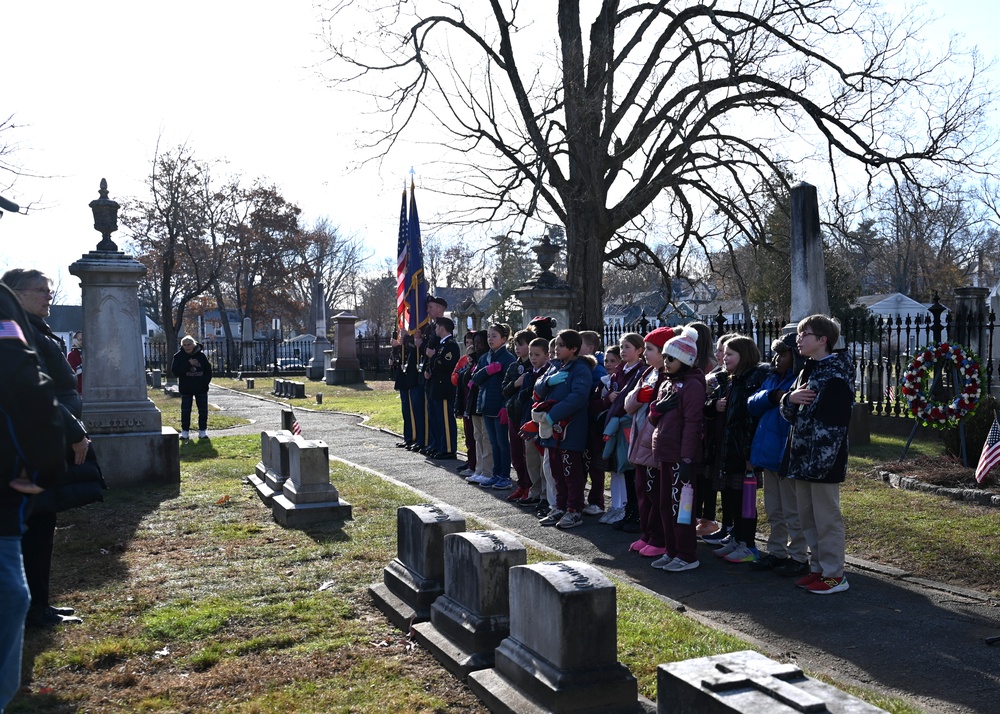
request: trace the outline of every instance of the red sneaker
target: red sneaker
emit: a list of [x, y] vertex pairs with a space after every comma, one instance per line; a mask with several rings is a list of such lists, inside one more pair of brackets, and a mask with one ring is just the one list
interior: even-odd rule
[[519, 487], [505, 499], [509, 502], [514, 502], [519, 500], [528, 496], [528, 490], [521, 487]]
[[844, 591], [850, 588], [846, 576], [842, 576], [839, 578], [832, 578], [823, 577], [819, 578], [805, 588], [808, 591], [815, 594], [830, 594]]
[[818, 572], [810, 572], [809, 574], [795, 581], [795, 585], [801, 588], [808, 589], [810, 585], [822, 579], [822, 574]]

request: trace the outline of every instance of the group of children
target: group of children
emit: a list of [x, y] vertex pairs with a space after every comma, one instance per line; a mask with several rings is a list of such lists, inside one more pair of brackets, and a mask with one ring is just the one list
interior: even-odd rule
[[[455, 361], [450, 380], [456, 391], [455, 414], [463, 422], [468, 458], [459, 471], [471, 485], [510, 492], [507, 501], [534, 510], [540, 526], [567, 529], [582, 525], [585, 514], [637, 536], [629, 548], [669, 573], [699, 568], [698, 540], [717, 547], [713, 554], [730, 562], [797, 578], [795, 584], [817, 594], [838, 593], [849, 588], [844, 571], [844, 529], [838, 490], [846, 475], [847, 431], [853, 400], [853, 372], [849, 356], [833, 349], [839, 338], [839, 325], [827, 316], [813, 315], [799, 322], [796, 332], [774, 341], [771, 365], [763, 364], [755, 341], [735, 333], [715, 340], [707, 324], [657, 328], [644, 337], [630, 332], [604, 354], [597, 332], [564, 330], [553, 336], [551, 319], [538, 318], [512, 338], [509, 326], [500, 324], [466, 335], [465, 354]], [[756, 548], [757, 490], [762, 487], [770, 531], [764, 555]], [[610, 504], [605, 504], [605, 476], [610, 473]]]

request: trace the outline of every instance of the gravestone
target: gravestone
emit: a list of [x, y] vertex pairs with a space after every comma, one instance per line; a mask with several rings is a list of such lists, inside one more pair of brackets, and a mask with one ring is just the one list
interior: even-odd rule
[[352, 515], [352, 505], [341, 500], [337, 488], [330, 482], [328, 446], [320, 440], [307, 440], [296, 434], [288, 445], [288, 477], [281, 486], [281, 493], [272, 497], [272, 513], [276, 522], [282, 525], [297, 527], [311, 524], [350, 519]]
[[313, 282], [313, 294], [311, 314], [314, 318], [315, 330], [315, 339], [312, 346], [312, 354], [307, 366], [307, 376], [309, 380], [324, 380], [326, 367], [324, 354], [326, 350], [330, 349], [330, 343], [327, 337], [327, 325], [324, 285], [318, 279]]
[[498, 531], [472, 531], [448, 534], [444, 538], [444, 592], [430, 607], [430, 621], [413, 625], [417, 642], [431, 653], [453, 674], [463, 680], [473, 671], [493, 666], [494, 650], [509, 633], [509, 571], [511, 567], [527, 564], [527, 555], [524, 546], [511, 534]]
[[843, 692], [837, 688], [805, 675], [797, 665], [779, 663], [752, 650], [706, 657], [659, 665], [657, 671], [657, 714], [791, 714], [795, 712], [828, 712], [832, 714], [871, 714], [885, 711]]
[[265, 506], [271, 507], [273, 497], [282, 491], [283, 485], [289, 474], [289, 458], [288, 445], [293, 439], [292, 432], [285, 430], [261, 432], [261, 459], [256, 466], [255, 473], [246, 478], [252, 484]]
[[364, 374], [357, 356], [357, 349], [355, 333], [356, 316], [345, 311], [340, 313], [334, 317], [336, 335], [331, 357], [325, 373], [325, 383], [330, 385], [361, 384], [365, 382]]
[[491, 711], [518, 714], [543, 711], [621, 713], [647, 711], [651, 705], [640, 701], [636, 679], [617, 659], [617, 625], [616, 592], [613, 583], [596, 568], [578, 561], [563, 561], [514, 567], [510, 571], [510, 635], [496, 648], [494, 668], [472, 672], [468, 679], [469, 686]]
[[446, 535], [465, 531], [465, 519], [457, 509], [445, 504], [423, 504], [400, 507], [397, 512], [397, 557], [383, 570], [383, 583], [370, 586], [369, 591], [376, 605], [396, 627], [406, 631], [412, 624], [429, 620], [431, 604], [444, 592], [444, 539]]
[[784, 329], [793, 328], [802, 319], [813, 314], [829, 315], [829, 306], [822, 238], [816, 186], [801, 181], [790, 189], [791, 223], [790, 240], [791, 301], [790, 314], [791, 324]]

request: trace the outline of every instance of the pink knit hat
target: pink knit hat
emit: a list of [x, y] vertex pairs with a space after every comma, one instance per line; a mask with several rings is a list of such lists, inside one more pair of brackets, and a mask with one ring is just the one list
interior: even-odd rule
[[688, 366], [692, 366], [696, 362], [697, 356], [697, 342], [698, 334], [693, 328], [686, 326], [681, 328], [678, 334], [667, 342], [663, 351], [664, 355], [677, 359], [682, 363]]
[[661, 327], [653, 330], [644, 337], [644, 342], [649, 343], [654, 345], [662, 351], [664, 344], [676, 334], [674, 329], [669, 327]]

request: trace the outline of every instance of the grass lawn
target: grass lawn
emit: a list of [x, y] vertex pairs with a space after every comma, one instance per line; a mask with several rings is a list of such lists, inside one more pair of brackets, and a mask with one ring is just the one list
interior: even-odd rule
[[[485, 712], [485, 708], [426, 652], [415, 646], [372, 606], [366, 588], [382, 579], [382, 570], [394, 556], [397, 506], [422, 502], [414, 493], [347, 467], [334, 466], [333, 480], [353, 497], [355, 517], [340, 528], [330, 525], [299, 531], [278, 527], [243, 479], [259, 458], [258, 436], [229, 436], [193, 444], [184, 453], [180, 489], [158, 486], [108, 491], [106, 502], [62, 514], [56, 535], [52, 602], [76, 607], [84, 618], [83, 625], [27, 633], [25, 665], [30, 691], [17, 696], [8, 711], [37, 713], [210, 711], [259, 714], [269, 712]], [[655, 696], [655, 667], [659, 663], [747, 648], [748, 644], [673, 612], [657, 598], [618, 582], [619, 657], [637, 677], [643, 694]], [[851, 690], [891, 712], [917, 712], [904, 702]], [[530, 562], [551, 558], [549, 554], [529, 548]]]

